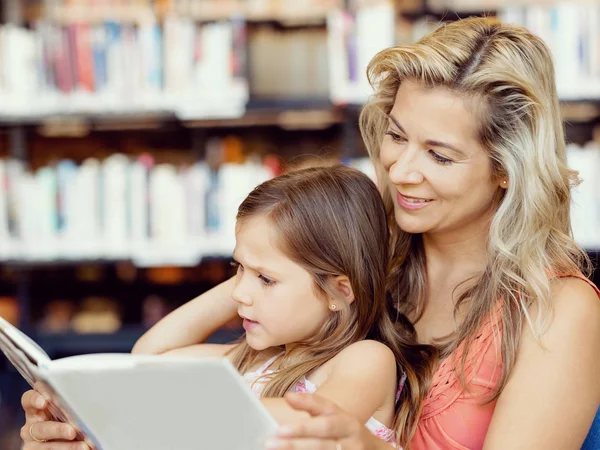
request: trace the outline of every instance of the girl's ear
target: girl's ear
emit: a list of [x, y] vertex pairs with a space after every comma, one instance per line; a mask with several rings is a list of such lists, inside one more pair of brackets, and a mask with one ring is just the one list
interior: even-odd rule
[[[335, 277], [332, 281], [334, 287], [339, 294], [339, 298], [330, 300], [330, 310], [338, 310], [346, 306], [351, 304], [355, 299], [354, 295], [350, 281], [347, 276], [342, 275]], [[339, 304], [337, 303], [343, 302], [343, 304]]]

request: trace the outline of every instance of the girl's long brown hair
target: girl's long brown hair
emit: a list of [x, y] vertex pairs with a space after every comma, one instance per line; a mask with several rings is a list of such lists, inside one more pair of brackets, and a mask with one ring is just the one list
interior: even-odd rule
[[[320, 331], [309, 341], [297, 343], [281, 360], [279, 370], [266, 380], [262, 396], [281, 397], [304, 376], [321, 366], [351, 344], [366, 338], [377, 339], [389, 346], [395, 354], [399, 373], [406, 373], [407, 381], [399, 404], [400, 412], [397, 426], [399, 442], [405, 446], [416, 423], [424, 390], [419, 380], [427, 377], [431, 366], [423, 363], [431, 360], [428, 348], [410, 345], [414, 342], [414, 330], [408, 321], [397, 313], [386, 300], [386, 276], [388, 269], [389, 232], [384, 205], [379, 190], [367, 176], [354, 169], [337, 166], [309, 168], [288, 173], [263, 183], [252, 191], [239, 207], [237, 218], [238, 222], [260, 215], [268, 218], [278, 235], [278, 245], [283, 252], [312, 275], [316, 293], [326, 298], [334, 298], [339, 295], [330, 282], [333, 277], [344, 275], [349, 278], [355, 299], [350, 305], [330, 314]], [[233, 351], [233, 365], [243, 374], [259, 362], [260, 352], [253, 350], [244, 340]]]

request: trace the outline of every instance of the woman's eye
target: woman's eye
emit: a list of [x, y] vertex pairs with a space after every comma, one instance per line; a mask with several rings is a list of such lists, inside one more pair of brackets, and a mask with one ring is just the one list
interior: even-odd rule
[[440, 164], [444, 165], [448, 165], [452, 163], [453, 162], [452, 160], [442, 156], [432, 150], [429, 151], [429, 152], [432, 157]]
[[236, 261], [231, 261], [230, 263], [231, 267], [232, 267], [238, 271], [243, 271], [243, 266], [239, 263]]
[[388, 130], [385, 134], [391, 137], [394, 142], [401, 142], [405, 141], [405, 138], [401, 135], [390, 130]]

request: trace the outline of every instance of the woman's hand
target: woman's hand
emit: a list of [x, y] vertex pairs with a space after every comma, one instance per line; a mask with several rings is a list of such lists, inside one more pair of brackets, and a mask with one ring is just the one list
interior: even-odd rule
[[76, 430], [71, 426], [64, 423], [52, 421], [47, 409], [48, 405], [47, 401], [41, 394], [34, 390], [28, 390], [22, 397], [22, 406], [26, 415], [26, 423], [21, 429], [20, 435], [24, 443], [22, 450], [89, 450], [89, 446], [85, 442], [75, 441], [76, 435]]
[[393, 448], [380, 439], [372, 435], [368, 430], [357, 418], [342, 410], [332, 402], [314, 394], [287, 394], [285, 398], [291, 407], [297, 410], [309, 413], [311, 418], [297, 424], [281, 426], [277, 437], [266, 442], [266, 449], [303, 450], [389, 450]]

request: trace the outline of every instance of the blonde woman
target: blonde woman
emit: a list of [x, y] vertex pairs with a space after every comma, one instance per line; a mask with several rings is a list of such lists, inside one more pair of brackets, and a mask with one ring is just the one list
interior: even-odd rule
[[[542, 41], [522, 28], [501, 24], [492, 19], [468, 19], [446, 25], [412, 45], [387, 49], [375, 57], [368, 69], [376, 94], [361, 114], [362, 133], [377, 169], [390, 223], [392, 263], [387, 282], [391, 305], [418, 343], [436, 346], [438, 353], [437, 369], [413, 383], [407, 394], [418, 408], [398, 409], [396, 423], [406, 449], [523, 449], [564, 450], [580, 448], [600, 403], [600, 293], [582, 274], [588, 271], [589, 260], [572, 239], [569, 217], [570, 191], [578, 177], [566, 167], [565, 142], [550, 53]], [[270, 443], [270, 448], [344, 450], [391, 448], [384, 442], [373, 438], [359, 421], [342, 408], [317, 396], [289, 397], [291, 406], [310, 413], [312, 418], [296, 426], [283, 428], [279, 439]], [[232, 313], [227, 298], [231, 282], [227, 282], [178, 310], [139, 341], [136, 351], [159, 352], [200, 342]], [[61, 438], [60, 424], [44, 423], [35, 429], [41, 438]], [[33, 404], [39, 398], [30, 391], [23, 402], [31, 421], [43, 418]], [[211, 323], [197, 329], [198, 317], [211, 317]], [[434, 360], [425, 356], [414, 365]]]
[[[369, 75], [377, 94], [361, 113], [362, 132], [380, 176], [382, 191], [392, 223], [392, 265], [388, 287], [398, 311], [412, 320], [420, 343], [434, 344], [439, 350], [440, 362], [421, 405], [420, 419], [411, 437], [411, 449], [580, 449], [600, 402], [600, 292], [581, 274], [588, 269], [588, 258], [572, 239], [569, 212], [571, 187], [579, 180], [567, 167], [565, 144], [551, 58], [546, 44], [523, 28], [501, 24], [491, 19], [468, 19], [444, 26], [415, 44], [382, 51], [370, 64]], [[291, 403], [318, 416], [323, 407], [328, 413], [298, 428], [286, 430], [278, 448], [292, 449], [319, 448], [325, 449], [386, 448], [365, 436], [352, 420], [331, 412], [332, 406], [317, 399], [291, 399]], [[306, 446], [292, 437], [322, 437], [319, 447]]]

